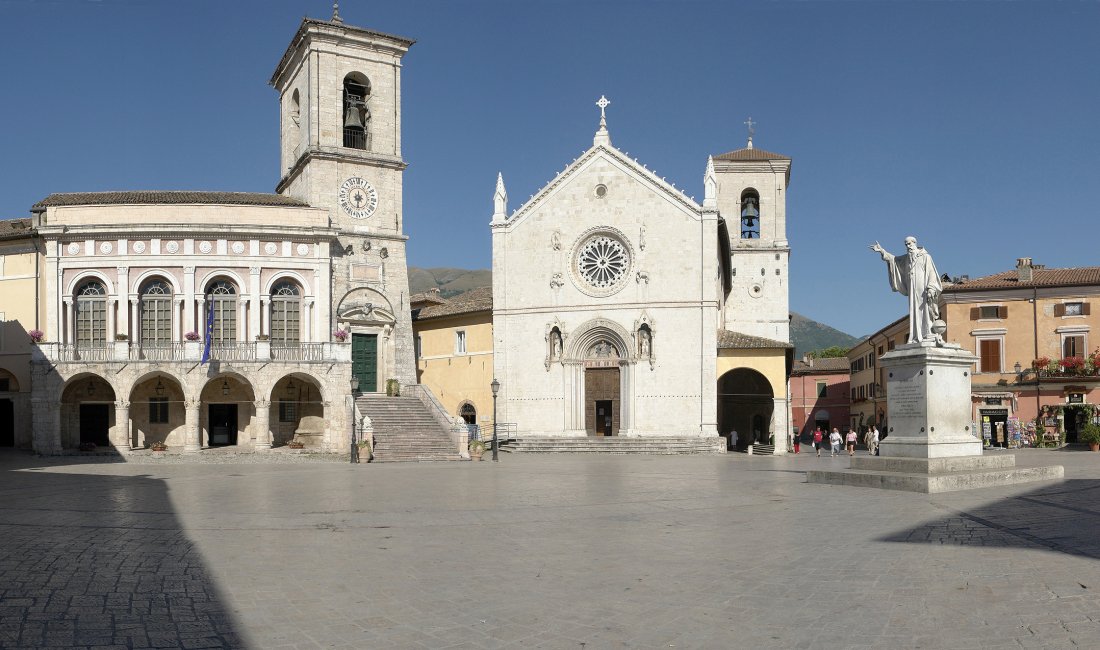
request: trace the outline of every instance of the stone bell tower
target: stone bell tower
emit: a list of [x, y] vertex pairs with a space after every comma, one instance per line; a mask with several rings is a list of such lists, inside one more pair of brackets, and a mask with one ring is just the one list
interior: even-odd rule
[[720, 213], [728, 223], [731, 246], [731, 270], [732, 290], [726, 305], [726, 328], [734, 331], [784, 342], [790, 342], [789, 315], [789, 262], [790, 248], [786, 232], [786, 192], [790, 177], [791, 158], [754, 148], [752, 140], [754, 124], [750, 117], [747, 147], [712, 157], [717, 181], [717, 202]]
[[281, 178], [275, 191], [328, 210], [331, 224], [339, 233], [333, 244], [332, 327], [352, 330], [353, 373], [360, 379], [360, 389], [365, 392], [384, 391], [386, 378], [397, 378], [403, 383], [416, 383], [402, 209], [402, 177], [406, 164], [401, 155], [401, 60], [414, 40], [344, 24], [336, 9], [331, 20], [304, 19], [269, 81], [280, 95]]

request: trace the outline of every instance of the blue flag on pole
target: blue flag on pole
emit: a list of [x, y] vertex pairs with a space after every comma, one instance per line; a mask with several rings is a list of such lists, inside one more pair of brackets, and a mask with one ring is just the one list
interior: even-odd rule
[[204, 340], [204, 349], [200, 364], [204, 364], [208, 362], [210, 358], [211, 344], [214, 326], [214, 310], [212, 302], [209, 298], [206, 302], [207, 312], [206, 324]]

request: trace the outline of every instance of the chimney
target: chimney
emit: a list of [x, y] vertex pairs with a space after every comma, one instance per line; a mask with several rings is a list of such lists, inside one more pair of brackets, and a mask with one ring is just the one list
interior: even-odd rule
[[1033, 269], [1032, 258], [1028, 257], [1017, 258], [1017, 265], [1016, 267], [1019, 283], [1030, 283], [1033, 279]]

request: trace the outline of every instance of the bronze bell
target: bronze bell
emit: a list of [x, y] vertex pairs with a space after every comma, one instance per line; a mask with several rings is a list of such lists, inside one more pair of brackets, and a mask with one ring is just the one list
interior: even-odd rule
[[755, 200], [749, 199], [744, 202], [744, 205], [742, 211], [742, 218], [746, 220], [754, 220], [759, 217], [759, 213], [755, 205]]
[[347, 109], [345, 119], [344, 128], [364, 128], [364, 125], [361, 119], [361, 109], [356, 106], [349, 106]]

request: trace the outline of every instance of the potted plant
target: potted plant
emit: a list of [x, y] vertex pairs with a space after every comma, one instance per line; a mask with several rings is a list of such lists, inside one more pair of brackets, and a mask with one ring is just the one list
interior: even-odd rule
[[32, 342], [36, 344], [42, 342], [44, 339], [44, 332], [40, 330], [36, 329], [28, 330], [28, 334]]
[[198, 332], [194, 331], [189, 331], [183, 336], [188, 341], [199, 341], [201, 337]]
[[128, 335], [123, 333], [119, 333], [115, 335], [115, 340], [118, 341], [123, 342], [128, 341]]
[[342, 343], [346, 342], [350, 335], [347, 330], [337, 329], [332, 332], [333, 337], [339, 342]]
[[291, 439], [291, 440], [287, 442], [287, 448], [292, 449], [304, 449], [304, 444], [299, 440], [295, 439]]
[[386, 392], [387, 396], [394, 397], [400, 396], [400, 382], [397, 378], [392, 378], [387, 380], [386, 385]]
[[1079, 439], [1083, 442], [1088, 443], [1089, 447], [1091, 451], [1100, 451], [1100, 425], [1094, 422], [1090, 422], [1084, 426], [1079, 435]]
[[166, 452], [168, 448], [166, 444], [162, 441], [153, 442], [150, 446], [150, 450], [155, 453], [161, 453]]
[[257, 341], [268, 341], [271, 337], [267, 334], [259, 334], [255, 337]]
[[473, 439], [469, 444], [469, 452], [472, 460], [481, 461], [486, 448], [485, 443], [477, 439]]

